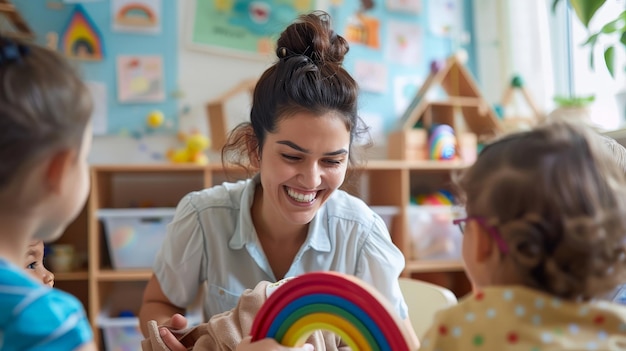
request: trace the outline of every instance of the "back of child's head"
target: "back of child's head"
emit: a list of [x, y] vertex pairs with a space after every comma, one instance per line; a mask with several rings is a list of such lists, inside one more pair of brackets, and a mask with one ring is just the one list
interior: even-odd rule
[[53, 152], [62, 148], [79, 148], [92, 111], [92, 101], [89, 92], [72, 66], [59, 54], [31, 43], [0, 36], [0, 193], [27, 168], [47, 152]]
[[626, 148], [614, 139], [607, 136], [603, 136], [603, 140], [606, 147], [608, 148], [608, 152], [611, 154], [615, 161], [626, 175]]
[[[499, 231], [510, 251], [503, 256], [508, 262], [499, 267], [513, 267], [514, 273], [523, 284], [563, 298], [574, 299], [587, 299], [596, 297], [624, 282], [626, 275], [626, 182], [624, 173], [607, 150], [601, 137], [590, 129], [564, 122], [558, 122], [540, 126], [530, 131], [509, 135], [485, 147], [474, 164], [460, 179], [459, 184], [466, 198], [466, 211], [469, 216], [482, 216]], [[494, 272], [499, 277], [510, 276], [511, 272]]]

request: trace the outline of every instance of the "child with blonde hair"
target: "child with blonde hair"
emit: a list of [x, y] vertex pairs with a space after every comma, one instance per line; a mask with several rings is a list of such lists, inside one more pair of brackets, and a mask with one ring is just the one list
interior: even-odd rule
[[0, 36], [0, 161], [0, 349], [4, 351], [23, 350], [95, 350], [91, 329], [81, 303], [73, 296], [41, 284], [41, 280], [33, 279], [24, 269], [24, 260], [32, 241], [53, 241], [60, 236], [66, 226], [78, 215], [87, 198], [89, 183], [87, 157], [91, 142], [90, 118], [92, 109], [91, 96], [74, 69], [58, 54], [33, 44]]
[[473, 293], [451, 308], [440, 312], [422, 341], [423, 350], [626, 350], [626, 307], [598, 299], [624, 281], [626, 277], [626, 181], [624, 173], [598, 134], [584, 127], [558, 122], [537, 127], [530, 131], [507, 136], [489, 145], [482, 151], [477, 160], [459, 179], [459, 185], [465, 197], [467, 217], [455, 220], [464, 231], [462, 252], [467, 273], [475, 288]]

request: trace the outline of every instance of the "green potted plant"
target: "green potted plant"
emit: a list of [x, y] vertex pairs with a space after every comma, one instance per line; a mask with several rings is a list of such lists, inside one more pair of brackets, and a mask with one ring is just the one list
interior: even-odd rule
[[[626, 10], [621, 12], [612, 20], [603, 24], [601, 28], [596, 32], [591, 32], [589, 25], [592, 19], [597, 12], [606, 2], [606, 0], [567, 0], [575, 12], [579, 20], [589, 32], [589, 36], [583, 44], [590, 47], [590, 67], [595, 68], [593, 52], [600, 37], [616, 38], [604, 48], [604, 61], [605, 65], [612, 77], [615, 77], [615, 54], [616, 46], [626, 46]], [[552, 7], [553, 13], [560, 0], [553, 0]]]
[[553, 120], [564, 119], [572, 120], [573, 119], [586, 123], [590, 123], [591, 122], [589, 106], [594, 102], [595, 96], [591, 95], [589, 96], [574, 96], [570, 97], [560, 96], [555, 96], [553, 99], [557, 106], [548, 116], [548, 118]]

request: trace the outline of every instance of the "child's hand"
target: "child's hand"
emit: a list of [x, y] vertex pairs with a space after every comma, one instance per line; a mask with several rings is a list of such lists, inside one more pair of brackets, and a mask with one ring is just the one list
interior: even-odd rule
[[186, 351], [188, 348], [178, 341], [177, 337], [181, 335], [175, 331], [180, 331], [184, 330], [187, 326], [187, 319], [180, 314], [175, 314], [161, 327], [159, 327], [159, 334], [161, 338], [171, 351]]
[[279, 344], [273, 339], [269, 339], [269, 338], [254, 342], [253, 344], [251, 341], [251, 337], [249, 336], [242, 340], [242, 341], [237, 347], [235, 351], [314, 351], [314, 347], [310, 344], [306, 344], [302, 347], [296, 348], [290, 348], [283, 346]]

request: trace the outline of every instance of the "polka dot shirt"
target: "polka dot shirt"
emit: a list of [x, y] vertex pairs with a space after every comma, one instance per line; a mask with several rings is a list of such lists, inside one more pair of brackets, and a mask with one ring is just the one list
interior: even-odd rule
[[420, 350], [442, 351], [447, 350], [511, 350], [536, 351], [559, 350], [626, 350], [626, 306], [603, 301], [591, 302], [572, 302], [555, 298], [547, 294], [523, 287], [492, 287], [468, 296], [462, 300], [455, 306], [438, 313], [432, 326], [421, 341], [422, 346]]

